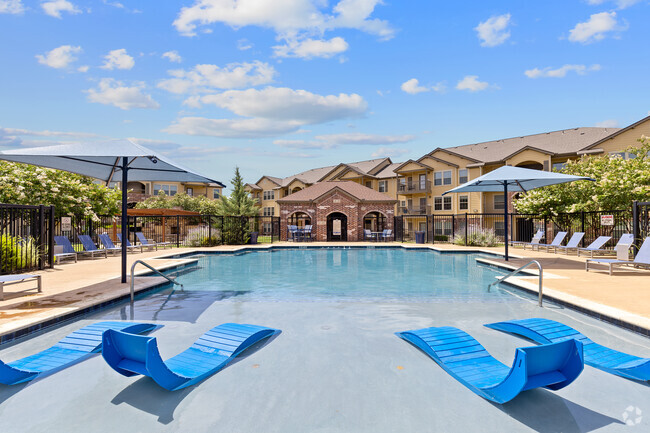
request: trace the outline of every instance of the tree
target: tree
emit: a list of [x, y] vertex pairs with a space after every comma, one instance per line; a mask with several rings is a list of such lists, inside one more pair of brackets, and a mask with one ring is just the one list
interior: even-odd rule
[[63, 171], [10, 162], [0, 162], [0, 202], [7, 203], [29, 205], [55, 205], [57, 216], [66, 215], [89, 217], [99, 222], [98, 215], [113, 215], [119, 212], [121, 199], [120, 191], [109, 188], [102, 184], [98, 184], [90, 177]]
[[217, 215], [218, 202], [210, 199], [204, 196], [190, 196], [184, 193], [180, 193], [173, 196], [168, 196], [161, 190], [158, 195], [149, 198], [137, 204], [135, 208], [146, 209], [179, 209], [197, 212], [204, 215]]
[[217, 215], [226, 216], [255, 216], [259, 214], [259, 209], [257, 206], [257, 200], [250, 197], [250, 195], [245, 191], [244, 186], [243, 179], [240, 174], [238, 166], [235, 170], [235, 175], [231, 182], [233, 186], [233, 190], [229, 197], [222, 196], [217, 209]]
[[597, 181], [580, 181], [546, 187], [530, 191], [521, 198], [515, 201], [514, 205], [518, 212], [554, 217], [560, 213], [587, 211], [629, 210], [633, 200], [647, 201], [650, 196], [650, 138], [642, 136], [638, 145], [628, 148], [627, 152], [634, 157], [627, 159], [616, 156], [605, 155], [601, 156], [584, 156], [575, 161], [569, 161], [562, 172], [566, 174], [591, 177]]

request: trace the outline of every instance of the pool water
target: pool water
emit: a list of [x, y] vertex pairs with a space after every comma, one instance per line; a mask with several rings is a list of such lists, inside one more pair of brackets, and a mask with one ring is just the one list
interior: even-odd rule
[[487, 291], [487, 287], [503, 271], [476, 264], [477, 254], [454, 254], [397, 248], [351, 249], [331, 248], [313, 249], [278, 249], [227, 254], [203, 255], [199, 257], [198, 270], [178, 276], [178, 281], [183, 284], [185, 290], [234, 293], [237, 301], [322, 301], [369, 300], [396, 301], [415, 300], [425, 302], [432, 302], [451, 299], [460, 301], [479, 300], [498, 302], [517, 299], [500, 290]]

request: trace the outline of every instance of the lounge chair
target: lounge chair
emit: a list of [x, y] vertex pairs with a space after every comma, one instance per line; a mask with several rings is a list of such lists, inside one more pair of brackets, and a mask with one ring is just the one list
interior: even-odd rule
[[650, 267], [650, 237], [647, 237], [642, 244], [633, 261], [613, 259], [587, 259], [585, 263], [585, 269], [588, 273], [590, 263], [595, 263], [608, 265], [609, 269], [609, 276], [613, 275], [613, 266], [633, 265], [635, 267], [641, 266], [644, 267]]
[[21, 282], [30, 280], [35, 279], [37, 283], [37, 287], [23, 290], [21, 292], [32, 290], [38, 290], [39, 293], [42, 292], [42, 280], [41, 275], [27, 274], [21, 274], [17, 275], [0, 275], [0, 301], [4, 301], [4, 286], [21, 283]]
[[72, 246], [67, 237], [63, 236], [54, 236], [55, 245], [61, 247], [63, 252], [54, 254], [55, 261], [59, 262], [65, 259], [73, 258], [76, 264], [78, 257], [77, 253]]
[[111, 368], [126, 377], [142, 374], [150, 377], [163, 388], [173, 391], [193, 385], [224, 368], [245, 349], [258, 342], [281, 332], [280, 330], [252, 325], [227, 323], [218, 326], [205, 333], [187, 350], [165, 361], [161, 358], [155, 337], [138, 336], [123, 332], [110, 330], [104, 333], [102, 355]]
[[[99, 234], [98, 236], [104, 247], [106, 249], [109, 251], [117, 251], [121, 253], [122, 249], [121, 247], [116, 247], [108, 234], [104, 233], [105, 234]], [[127, 245], [127, 252], [130, 251], [132, 252], [139, 249], [142, 253], [142, 246], [138, 245], [135, 246], [131, 245]]]
[[516, 246], [521, 245], [525, 249], [526, 246], [532, 244], [537, 244], [540, 242], [544, 235], [544, 230], [540, 229], [539, 229], [532, 238], [530, 242], [524, 241], [511, 241], [511, 246]]
[[582, 252], [589, 253], [591, 259], [595, 254], [600, 255], [611, 254], [615, 254], [617, 249], [621, 245], [630, 245], [634, 243], [634, 238], [633, 234], [623, 234], [617, 243], [616, 247], [612, 250], [607, 250], [602, 248], [606, 242], [600, 245], [596, 244], [597, 240], [603, 238], [608, 238], [607, 240], [611, 239], [611, 237], [603, 236], [599, 237], [596, 241], [587, 247], [578, 249], [578, 256], [580, 256]]
[[641, 358], [608, 348], [594, 342], [578, 331], [561, 323], [552, 320], [540, 318], [526, 319], [500, 322], [485, 325], [486, 327], [526, 338], [540, 344], [547, 344], [572, 339], [578, 340], [583, 344], [584, 352], [584, 362], [588, 365], [612, 374], [628, 378], [645, 381], [650, 380], [650, 358]]
[[168, 242], [156, 242], [152, 240], [146, 239], [143, 233], [141, 232], [136, 232], [136, 235], [141, 244], [147, 246], [156, 246], [156, 251], [159, 246], [163, 248], [168, 247], [172, 248], [173, 247], [172, 243]]
[[0, 384], [13, 385], [32, 380], [39, 376], [52, 373], [80, 361], [93, 353], [100, 352], [102, 345], [102, 335], [104, 331], [111, 329], [134, 333], [146, 333], [158, 327], [154, 324], [130, 322], [98, 322], [86, 326], [68, 335], [53, 346], [33, 355], [8, 363], [0, 362]]
[[555, 247], [555, 253], [559, 252], [557, 251], [564, 252], [567, 256], [570, 251], [577, 251], [579, 245], [583, 238], [585, 234], [584, 232], [575, 232], [569, 240], [565, 246], [559, 245]]
[[[144, 248], [145, 248], [149, 249], [147, 250], [157, 249], [155, 245], [132, 245], [129, 240], [127, 236], [127, 239], [125, 240], [127, 248], [127, 249], [132, 248], [137, 249], [139, 248], [142, 253]], [[122, 236], [119, 232], [117, 235], [118, 239], [119, 242], [122, 243]]]
[[426, 353], [449, 374], [479, 396], [496, 403], [506, 403], [523, 391], [535, 388], [542, 387], [553, 390], [558, 390], [568, 385], [579, 376], [584, 367], [582, 348], [582, 343], [573, 339], [540, 346], [517, 348], [513, 365], [509, 368], [491, 356], [479, 342], [463, 331], [453, 327], [434, 327], [397, 333], [398, 336], [413, 344]]
[[392, 238], [392, 229], [385, 229], [380, 235], [381, 239], [384, 241], [386, 241]]
[[532, 245], [534, 251], [535, 247], [539, 248], [538, 249], [542, 247], [546, 248], [546, 252], [550, 252], [550, 248], [556, 249], [556, 247], [560, 246], [560, 245], [566, 236], [568, 232], [558, 232], [554, 239], [553, 240], [550, 244], [540, 244], [542, 243]]
[[[93, 259], [95, 254], [99, 253], [100, 254], [104, 254], [105, 257], [107, 257], [105, 250], [99, 250], [94, 247], [96, 249], [89, 251], [86, 250], [77, 252], [76, 253], [69, 240], [66, 236], [54, 236], [55, 243], [58, 245], [63, 246], [64, 253], [74, 252], [78, 256], [85, 256], [90, 255]], [[89, 242], [94, 246], [95, 243]]]
[[108, 251], [105, 249], [99, 249], [94, 243], [89, 235], [78, 235], [78, 239], [82, 244], [84, 251], [80, 254], [90, 254], [93, 259], [95, 256], [95, 254], [102, 255], [107, 258]]

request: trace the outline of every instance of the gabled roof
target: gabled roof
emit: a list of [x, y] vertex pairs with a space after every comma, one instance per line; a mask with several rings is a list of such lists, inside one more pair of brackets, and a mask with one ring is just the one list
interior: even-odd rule
[[526, 146], [517, 150], [511, 154], [506, 156], [505, 160], [509, 159], [517, 155], [518, 154], [523, 152], [527, 150], [531, 150], [548, 155], [553, 155], [553, 153], [536, 147], [530, 146]]
[[367, 202], [388, 202], [393, 203], [397, 201], [386, 194], [381, 193], [352, 181], [329, 181], [325, 182], [319, 182], [300, 191], [277, 200], [278, 203], [305, 202], [312, 202], [330, 193], [336, 189], [360, 201]]
[[282, 179], [280, 178], [264, 175], [255, 183], [255, 185], [259, 184], [265, 178], [278, 185], [278, 187], [281, 183]]
[[431, 170], [432, 170], [432, 168], [412, 159], [409, 159], [409, 160], [405, 162], [400, 164], [399, 166], [394, 169], [394, 173], [402, 170], [402, 168], [410, 164], [414, 164], [421, 167], [422, 169]]
[[247, 183], [246, 182], [245, 186], [253, 190], [262, 190], [262, 188], [261, 188], [255, 184]]
[[427, 158], [429, 158], [441, 163], [454, 167], [459, 167], [457, 164], [450, 162], [440, 158], [434, 156], [430, 154], [427, 154], [417, 160], [417, 162], [419, 162]]
[[650, 120], [650, 115], [624, 128], [619, 129], [607, 136], [587, 146], [583, 150], [592, 149], [606, 141], [614, 138], [619, 135], [632, 129]]
[[398, 167], [400, 166], [404, 163], [399, 162], [397, 163], [393, 163], [388, 165], [382, 169], [382, 170], [375, 174], [376, 179], [383, 179], [392, 178], [396, 177], [396, 173], [393, 171]]

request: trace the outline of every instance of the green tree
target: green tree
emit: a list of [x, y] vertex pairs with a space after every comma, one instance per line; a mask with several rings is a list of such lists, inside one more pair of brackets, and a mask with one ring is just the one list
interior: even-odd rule
[[235, 170], [235, 175], [231, 182], [233, 186], [233, 190], [230, 195], [230, 197], [222, 196], [217, 208], [217, 215], [226, 216], [255, 216], [259, 214], [259, 209], [257, 206], [257, 200], [252, 198], [244, 189], [244, 182], [237, 166]]
[[635, 157], [626, 159], [616, 156], [605, 155], [601, 156], [584, 156], [575, 161], [569, 161], [562, 172], [568, 174], [589, 177], [597, 181], [580, 181], [546, 187], [530, 191], [514, 203], [517, 212], [536, 214], [552, 217], [562, 213], [589, 211], [629, 210], [633, 200], [647, 201], [650, 197], [650, 139], [642, 136], [638, 145], [628, 148], [627, 152]]
[[149, 198], [137, 204], [135, 208], [146, 209], [178, 209], [197, 212], [203, 215], [216, 215], [219, 202], [208, 198], [204, 196], [190, 196], [184, 193], [180, 193], [173, 196], [168, 196], [161, 190], [158, 195]]
[[9, 162], [0, 162], [0, 202], [7, 203], [29, 205], [54, 205], [58, 216], [65, 215], [70, 215], [90, 217], [98, 222], [98, 215], [113, 215], [119, 212], [121, 199], [120, 191], [108, 188], [102, 184], [98, 184], [90, 177], [72, 173], [29, 165]]

